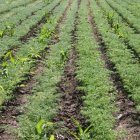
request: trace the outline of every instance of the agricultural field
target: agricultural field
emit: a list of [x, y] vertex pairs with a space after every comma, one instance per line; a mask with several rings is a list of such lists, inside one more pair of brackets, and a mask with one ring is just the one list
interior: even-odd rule
[[140, 13], [140, 0], [134, 0], [67, 0], [0, 0], [0, 140], [140, 140]]

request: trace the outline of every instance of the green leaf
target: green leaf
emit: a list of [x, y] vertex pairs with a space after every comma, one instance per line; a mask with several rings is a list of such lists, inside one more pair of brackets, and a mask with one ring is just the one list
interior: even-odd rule
[[4, 34], [4, 31], [0, 30], [0, 37], [2, 38]]
[[72, 132], [70, 130], [69, 133], [70, 134], [75, 137], [76, 140], [80, 140], [81, 139], [77, 136], [78, 135]]
[[81, 125], [80, 126], [80, 122], [72, 117], [72, 119], [76, 126], [78, 127], [80, 135], [84, 133], [84, 132]]
[[54, 135], [51, 135], [49, 140], [54, 140], [55, 139]]
[[36, 130], [39, 135], [41, 135], [43, 130], [43, 125], [45, 124], [45, 120], [41, 119], [37, 124], [36, 126]]
[[4, 90], [4, 89], [0, 84], [0, 88], [3, 92]]
[[89, 132], [89, 131], [93, 129], [93, 126], [91, 125], [89, 125], [85, 130], [84, 132], [85, 134]]
[[46, 124], [47, 126], [54, 125], [54, 123], [52, 122], [47, 122]]

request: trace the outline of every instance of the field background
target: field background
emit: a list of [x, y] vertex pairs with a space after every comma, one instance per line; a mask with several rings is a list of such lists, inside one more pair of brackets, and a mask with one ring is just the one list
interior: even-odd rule
[[140, 13], [140, 0], [134, 0], [78, 0], [0, 0], [0, 140], [140, 140]]

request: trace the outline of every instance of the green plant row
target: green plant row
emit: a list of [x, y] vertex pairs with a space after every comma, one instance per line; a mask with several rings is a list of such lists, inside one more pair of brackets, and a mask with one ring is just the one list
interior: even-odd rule
[[139, 4], [139, 1], [137, 0], [133, 0], [133, 4], [131, 1], [123, 0], [129, 4], [133, 5], [138, 4]]
[[106, 18], [104, 18], [104, 17], [101, 10], [100, 10], [95, 1], [91, 1], [92, 8], [96, 23], [99, 30], [105, 43], [108, 50], [107, 53], [111, 60], [115, 65], [123, 81], [124, 85], [124, 86], [127, 90], [129, 94], [128, 96], [132, 98], [135, 101], [136, 105], [138, 111], [140, 111], [140, 96], [139, 98], [140, 90], [140, 86], [139, 82], [140, 78], [140, 75], [138, 75], [140, 72], [140, 67], [138, 63], [133, 59], [132, 58], [131, 54], [122, 43], [117, 35], [115, 34], [114, 33], [110, 27]]
[[0, 14], [6, 13], [11, 11], [13, 9], [28, 5], [28, 4], [33, 3], [37, 0], [23, 0], [25, 1], [21, 0], [16, 1], [18, 0], [16, 0], [11, 3], [9, 2], [8, 1], [0, 5]]
[[[118, 13], [115, 12], [105, 1], [101, 2], [98, 1], [99, 6], [102, 11], [104, 15], [104, 19], [105, 17], [108, 21], [108, 23], [111, 27], [112, 31], [114, 31], [115, 34], [119, 37], [121, 42], [125, 45], [126, 43], [126, 48], [128, 48], [128, 46], [135, 50], [135, 51], [140, 57], [140, 50], [139, 43], [140, 45], [139, 37], [138, 39], [139, 34], [135, 34], [133, 29], [128, 26], [118, 14]], [[131, 53], [131, 48], [130, 51]]]
[[135, 16], [138, 18], [140, 17], [139, 12], [140, 12], [139, 8], [140, 8], [139, 4], [140, 4], [139, 2], [137, 3], [133, 1], [132, 1], [130, 4], [128, 0], [120, 1], [122, 0], [117, 0], [116, 2], [121, 6], [130, 12]]
[[[16, 87], [18, 83], [19, 83], [27, 78], [27, 75], [25, 78], [25, 75], [29, 74], [29, 71], [31, 75], [32, 74], [32, 70], [30, 70], [34, 65], [35, 62], [38, 62], [36, 61], [42, 57], [38, 54], [47, 47], [46, 44], [51, 36], [52, 36], [55, 28], [59, 19], [62, 15], [68, 2], [67, 1], [63, 1], [60, 6], [55, 9], [53, 13], [54, 13], [50, 18], [48, 22], [43, 26], [39, 35], [35, 38], [31, 40], [26, 44], [23, 45], [16, 54], [16, 55], [17, 56], [13, 57], [11, 52], [9, 52], [5, 55], [5, 59], [7, 59], [8, 56], [11, 59], [8, 61], [3, 61], [2, 65], [1, 63], [0, 76], [0, 86], [2, 87], [0, 91], [0, 104], [2, 104], [2, 102], [8, 98], [11, 98], [12, 94], [11, 94]], [[2, 89], [3, 87], [3, 91]]]
[[48, 12], [50, 12], [59, 1], [55, 0], [53, 2], [40, 10], [35, 14], [37, 15], [32, 16], [27, 20], [26, 20], [19, 26], [13, 30], [14, 29], [10, 30], [10, 32], [11, 36], [5, 36], [2, 38], [0, 40], [1, 47], [0, 48], [0, 57], [4, 55], [7, 51], [7, 50], [12, 49], [12, 47], [19, 45], [22, 46], [23, 43], [21, 42], [19, 38], [27, 34], [30, 29], [32, 26], [37, 24], [39, 20], [41, 20], [42, 17], [46, 15], [46, 21], [48, 17], [47, 18]]
[[1, 15], [0, 24], [1, 22], [0, 27], [0, 28], [2, 31], [5, 27], [5, 24], [9, 23], [14, 25], [18, 25], [21, 21], [25, 20], [27, 17], [32, 16], [33, 11], [34, 12], [37, 12], [39, 10], [44, 6], [46, 6], [46, 4], [45, 4], [40, 0], [39, 0], [35, 2], [30, 4], [25, 7], [24, 5], [24, 7], [20, 7], [13, 11], [12, 10], [10, 14], [9, 12], [6, 16], [5, 14]]
[[[88, 13], [89, 11], [87, 7], [87, 3], [86, 1], [82, 1], [82, 5], [80, 11], [80, 23], [78, 27], [78, 43], [77, 47], [79, 55], [78, 54], [78, 59], [77, 63], [78, 67], [76, 72], [77, 76], [76, 76], [80, 84], [79, 89], [80, 90], [86, 94], [83, 97], [84, 102], [83, 106], [82, 113], [87, 119], [89, 123], [93, 126], [93, 130], [89, 133], [88, 137], [83, 140], [115, 140], [116, 138], [116, 134], [114, 130], [113, 129], [115, 121], [115, 119], [113, 116], [113, 112], [115, 112], [116, 108], [114, 105], [114, 94], [112, 84], [109, 80], [109, 71], [105, 68], [105, 64], [103, 60], [101, 59], [101, 55], [99, 51], [98, 50], [100, 46], [98, 44], [95, 40], [93, 34], [91, 25], [89, 24], [88, 17]], [[83, 139], [78, 139], [81, 140]]]
[[[118, 33], [119, 34], [120, 34], [120, 38], [127, 37], [127, 34], [134, 34], [134, 32], [132, 28], [128, 27], [127, 23], [123, 20], [121, 16], [112, 8], [110, 7], [106, 1], [100, 2], [102, 1], [95, 0], [98, 5], [102, 11], [102, 12], [105, 16], [106, 19], [107, 17], [108, 22], [114, 31]], [[118, 28], [118, 32], [117, 31]]]
[[106, 0], [111, 7], [114, 8], [115, 11], [119, 14], [131, 25], [139, 32], [140, 32], [140, 25], [139, 24], [140, 20], [134, 16], [131, 12], [126, 9], [122, 7], [118, 4], [115, 2], [111, 0]]
[[60, 81], [64, 70], [65, 60], [64, 58], [62, 61], [62, 52], [66, 52], [67, 54], [71, 47], [71, 32], [73, 29], [74, 25], [75, 15], [77, 8], [77, 0], [74, 0], [73, 3], [69, 9], [65, 19], [63, 23], [62, 24], [61, 29], [59, 34], [60, 40], [57, 44], [53, 45], [50, 46], [51, 50], [50, 49], [50, 53], [47, 57], [47, 60], [43, 60], [45, 65], [43, 74], [41, 77], [37, 77], [38, 84], [35, 88], [34, 86], [33, 95], [29, 97], [29, 102], [25, 107], [25, 114], [19, 117], [19, 126], [20, 126], [18, 130], [18, 136], [23, 140], [49, 140], [50, 136], [55, 134], [59, 131], [61, 130], [60, 124], [56, 124], [52, 122], [53, 118], [57, 115], [58, 108], [58, 104], [60, 97], [61, 93], [58, 93], [57, 89], [57, 85]]

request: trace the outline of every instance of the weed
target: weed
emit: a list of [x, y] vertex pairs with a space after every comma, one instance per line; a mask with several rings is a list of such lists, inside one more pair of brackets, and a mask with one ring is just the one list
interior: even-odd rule
[[93, 130], [94, 130], [92, 125], [89, 125], [84, 131], [82, 127], [83, 126], [81, 126], [79, 121], [73, 118], [72, 119], [75, 125], [78, 129], [78, 133], [74, 133], [70, 131], [68, 132], [76, 138], [76, 140], [90, 140], [93, 136]]
[[109, 22], [109, 23], [111, 26], [112, 28], [113, 26], [114, 20], [113, 16], [114, 18], [114, 13], [107, 13], [107, 18]]
[[67, 58], [67, 51], [61, 50], [60, 53], [61, 58], [60, 59], [60, 63], [64, 63]]
[[51, 122], [48, 122], [42, 119], [40, 119], [36, 126], [36, 131], [39, 136], [40, 136], [40, 138], [44, 137], [45, 138], [50, 136], [50, 139], [53, 140], [54, 137], [55, 136], [50, 133], [54, 132], [54, 127], [55, 123]]

